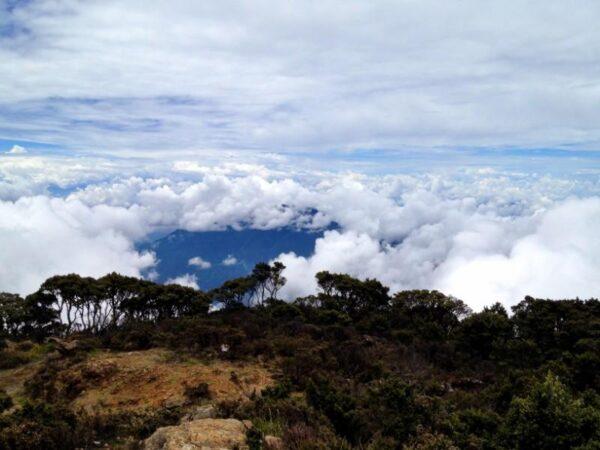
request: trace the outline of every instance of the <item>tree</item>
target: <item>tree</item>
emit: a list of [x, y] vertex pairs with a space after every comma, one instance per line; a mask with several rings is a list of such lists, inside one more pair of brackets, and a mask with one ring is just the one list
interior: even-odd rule
[[0, 293], [0, 335], [10, 336], [14, 337], [18, 335], [26, 319], [26, 314], [24, 301], [20, 295], [8, 293]]
[[488, 308], [486, 307], [482, 312], [473, 314], [463, 320], [460, 324], [457, 330], [457, 339], [459, 348], [472, 355], [484, 359], [489, 359], [494, 349], [503, 347], [512, 336], [512, 325], [505, 310], [499, 303]]
[[560, 301], [537, 299], [527, 296], [524, 300], [512, 308], [513, 314], [512, 321], [515, 327], [518, 338], [533, 340], [546, 357], [557, 358], [565, 351], [573, 351], [580, 340], [588, 338], [598, 339], [592, 330], [600, 328], [600, 301], [593, 299], [586, 301], [578, 300], [564, 300]]
[[207, 314], [210, 303], [210, 298], [204, 293], [190, 287], [175, 284], [171, 285], [154, 285], [152, 289], [155, 295], [153, 304], [156, 310], [156, 317], [158, 320], [168, 318], [174, 318], [188, 315]]
[[23, 328], [23, 334], [39, 341], [49, 336], [59, 333], [62, 328], [59, 315], [53, 307], [54, 299], [52, 296], [41, 292], [36, 292], [27, 296], [24, 300], [26, 314], [26, 318]]
[[355, 399], [325, 378], [319, 377], [309, 381], [307, 388], [307, 400], [314, 408], [324, 413], [331, 422], [338, 433], [344, 437], [352, 441], [356, 439], [360, 429], [357, 418], [356, 403]]
[[281, 276], [285, 266], [280, 262], [275, 262], [272, 266], [266, 263], [259, 263], [255, 265], [251, 276], [256, 281], [255, 292], [255, 303], [261, 305], [268, 299], [276, 299], [277, 294], [287, 281], [285, 277]]
[[139, 297], [142, 284], [138, 278], [124, 276], [113, 272], [98, 279], [98, 284], [106, 303], [107, 312], [106, 317], [109, 323], [103, 323], [101, 328], [110, 327], [114, 328], [121, 323], [124, 318], [126, 311], [125, 306], [126, 302]]
[[98, 331], [98, 326], [103, 320], [103, 315], [107, 313], [102, 306], [99, 287], [94, 279], [88, 277], [84, 278], [76, 274], [70, 274], [68, 275], [51, 277], [42, 284], [39, 291], [41, 294], [50, 295], [54, 298], [53, 302], [57, 312], [65, 322], [64, 333], [69, 334], [73, 331]]
[[398, 292], [392, 299], [392, 319], [396, 327], [413, 327], [423, 338], [435, 340], [443, 340], [456, 330], [462, 320], [471, 314], [470, 308], [463, 302], [453, 297], [447, 296], [437, 291], [419, 290]]
[[251, 276], [248, 276], [226, 281], [221, 287], [213, 290], [210, 294], [214, 301], [221, 303], [227, 308], [231, 308], [243, 306], [251, 306], [256, 291], [257, 283], [255, 278]]
[[389, 288], [382, 285], [379, 281], [372, 279], [368, 279], [362, 281], [345, 274], [337, 274], [323, 271], [316, 274], [317, 282], [321, 291], [317, 297], [319, 304], [326, 308], [335, 310], [349, 314], [353, 318], [357, 318], [365, 314], [389, 307]]
[[286, 279], [281, 275], [285, 267], [281, 262], [276, 262], [272, 265], [265, 263], [260, 263], [256, 264], [251, 274], [247, 276], [226, 281], [222, 286], [209, 292], [214, 301], [224, 304], [226, 308], [245, 306], [263, 305], [265, 301], [276, 298], [278, 292], [286, 284]]
[[38, 340], [58, 331], [59, 327], [58, 313], [52, 308], [54, 297], [41, 293], [35, 293], [24, 298], [16, 294], [0, 293], [0, 336], [4, 336], [13, 338], [30, 337]]

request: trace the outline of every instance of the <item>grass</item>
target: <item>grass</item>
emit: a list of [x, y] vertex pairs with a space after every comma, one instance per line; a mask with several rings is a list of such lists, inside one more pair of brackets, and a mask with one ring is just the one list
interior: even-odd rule
[[253, 426], [265, 435], [270, 435], [278, 437], [282, 437], [285, 427], [284, 423], [278, 419], [274, 419], [270, 420], [259, 418], [255, 418], [251, 421], [253, 422]]

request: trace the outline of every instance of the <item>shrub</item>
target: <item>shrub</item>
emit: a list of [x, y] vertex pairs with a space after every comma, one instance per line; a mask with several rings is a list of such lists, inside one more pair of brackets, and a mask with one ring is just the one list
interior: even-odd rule
[[5, 349], [5, 350], [0, 351], [0, 370], [12, 369], [20, 366], [25, 364], [29, 362], [29, 358], [25, 355], [18, 351], [14, 350]]
[[65, 407], [58, 405], [51, 405], [40, 402], [26, 402], [20, 409], [8, 416], [0, 430], [0, 448], [15, 449], [29, 449], [68, 450], [88, 446], [92, 437], [91, 431], [79, 426], [76, 415]]
[[263, 447], [262, 443], [263, 441], [263, 434], [260, 430], [255, 427], [251, 427], [253, 428], [248, 429], [246, 433], [246, 439], [249, 450], [261, 450]]
[[207, 383], [203, 382], [201, 382], [191, 385], [186, 383], [184, 386], [184, 394], [186, 398], [190, 401], [197, 401], [203, 399], [209, 399], [211, 395], [210, 394], [209, 387]]
[[551, 450], [569, 449], [580, 446], [585, 446], [600, 439], [600, 411], [584, 404], [582, 400], [576, 399], [560, 381], [550, 372], [543, 381], [536, 384], [526, 397], [519, 397], [512, 401], [502, 432], [506, 444], [509, 448]]

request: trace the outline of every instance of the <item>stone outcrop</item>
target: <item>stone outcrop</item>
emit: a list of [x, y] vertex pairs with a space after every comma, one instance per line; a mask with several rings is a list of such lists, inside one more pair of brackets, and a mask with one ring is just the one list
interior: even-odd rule
[[79, 341], [75, 340], [69, 341], [57, 338], [58, 337], [51, 337], [47, 339], [47, 342], [53, 345], [59, 355], [64, 356], [70, 356], [74, 354], [78, 351], [82, 349]]
[[216, 419], [208, 418], [183, 423], [178, 426], [170, 426], [157, 429], [153, 435], [144, 441], [144, 450], [150, 450], [247, 450], [246, 437], [246, 432], [253, 425], [248, 421], [241, 421], [234, 419]]

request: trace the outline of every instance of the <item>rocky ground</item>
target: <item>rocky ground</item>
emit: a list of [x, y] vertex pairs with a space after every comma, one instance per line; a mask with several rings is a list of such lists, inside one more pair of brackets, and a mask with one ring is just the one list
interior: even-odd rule
[[[273, 384], [272, 369], [256, 362], [236, 363], [218, 359], [207, 361], [190, 358], [159, 348], [143, 351], [121, 352], [95, 351], [87, 354], [66, 349], [55, 343], [55, 349], [15, 369], [0, 370], [0, 388], [10, 395], [17, 409], [29, 386], [50, 365], [62, 364], [67, 361], [68, 353], [78, 353], [78, 362], [65, 364], [54, 376], [52, 389], [59, 394], [63, 393], [73, 411], [84, 411], [97, 420], [107, 420], [111, 417], [130, 417], [140, 420], [157, 412], [176, 411], [179, 423], [172, 426], [160, 427], [148, 438], [134, 446], [150, 450], [201, 449], [247, 449], [247, 432], [253, 427], [251, 422], [224, 417], [218, 405], [229, 402], [244, 402], [260, 394], [264, 388]], [[93, 446], [108, 448], [126, 448], [131, 446], [131, 440], [126, 438], [115, 442], [95, 442]], [[264, 447], [275, 449], [280, 448], [279, 439], [269, 435]]]
[[91, 356], [88, 360], [70, 369], [73, 376], [77, 376], [87, 381], [82, 391], [73, 402], [75, 407], [81, 407], [90, 411], [98, 408], [107, 411], [165, 407], [183, 405], [186, 401], [186, 388], [190, 389], [206, 382], [208, 391], [203, 396], [213, 402], [240, 400], [248, 399], [251, 395], [260, 393], [264, 388], [273, 382], [269, 369], [254, 363], [241, 364], [218, 360], [207, 362], [182, 358], [169, 351], [160, 349], [121, 353], [101, 352]]

